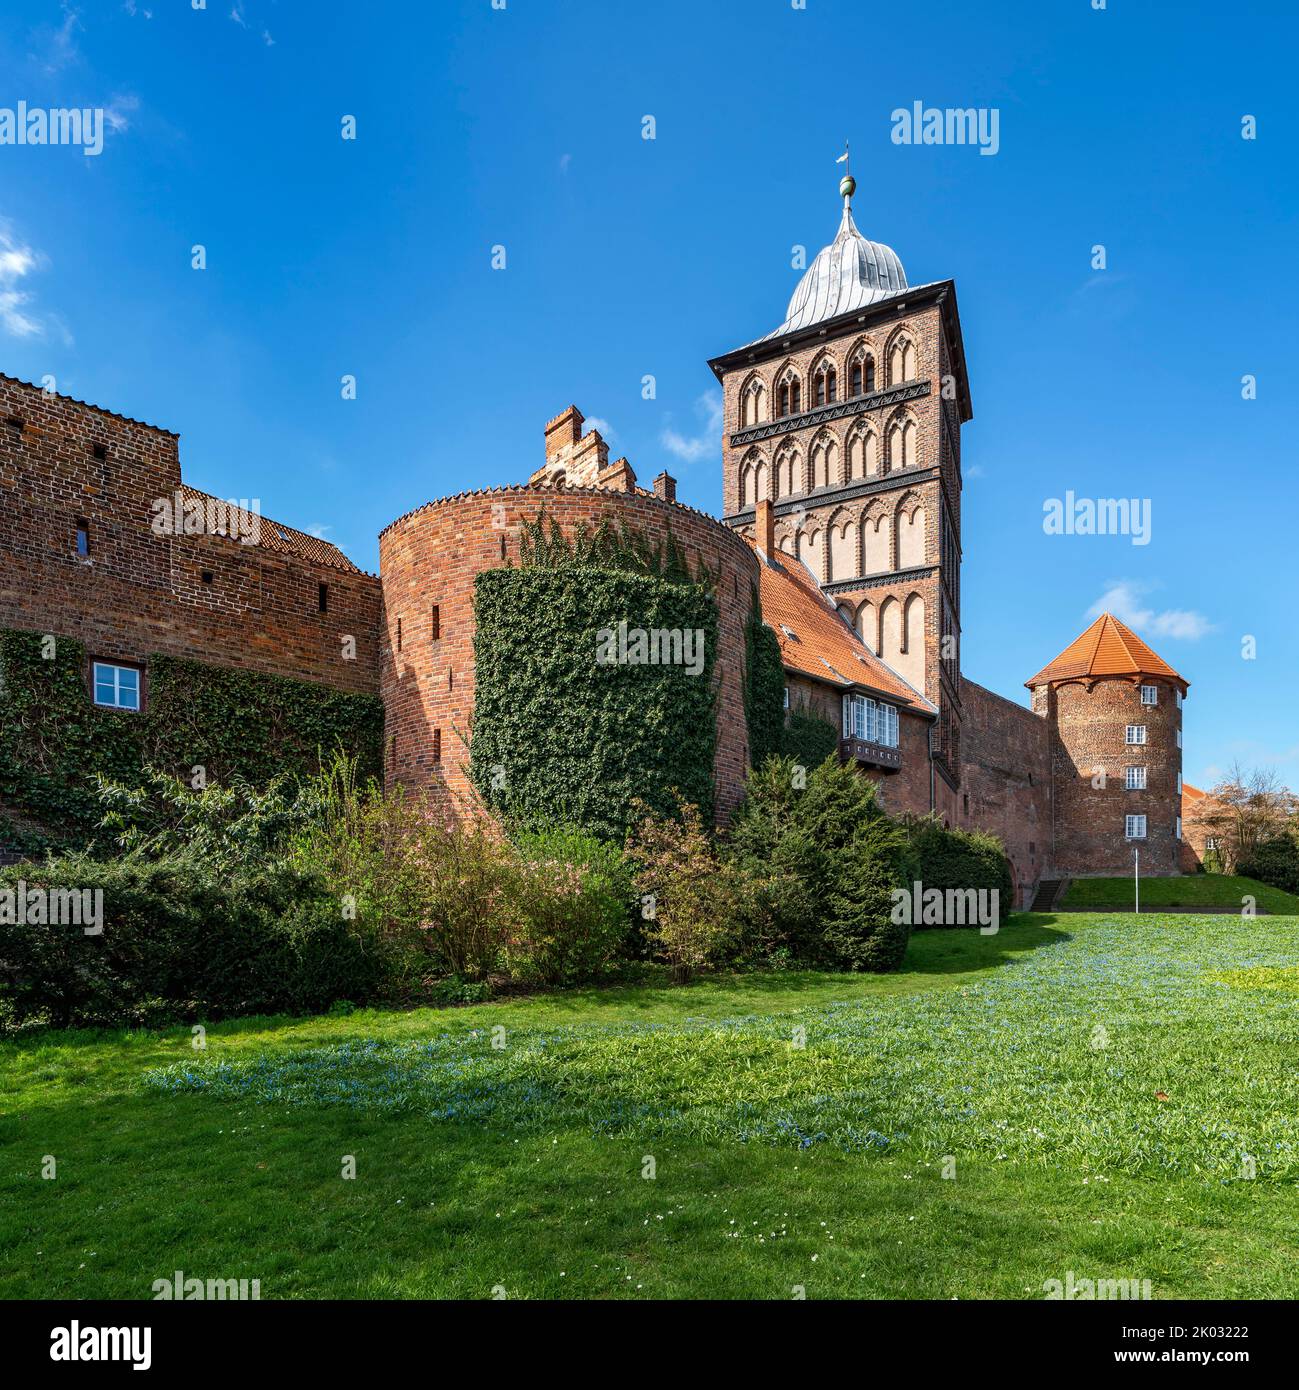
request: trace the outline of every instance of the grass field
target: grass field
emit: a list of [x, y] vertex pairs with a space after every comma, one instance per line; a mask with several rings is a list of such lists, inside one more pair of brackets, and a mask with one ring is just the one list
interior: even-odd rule
[[916, 934], [903, 972], [879, 978], [782, 973], [567, 994], [452, 1010], [362, 1011], [345, 1017], [248, 1020], [210, 1027], [201, 1053], [185, 1028], [161, 1034], [40, 1034], [0, 1044], [0, 1295], [147, 1298], [153, 1281], [173, 1275], [260, 1279], [263, 1298], [296, 1297], [671, 1297], [823, 1297], [1040, 1298], [1048, 1278], [1150, 1278], [1155, 1296], [1299, 1297], [1299, 918], [1019, 916], [996, 936], [944, 930]]
[[[1249, 878], [1214, 873], [1141, 879], [1141, 912], [1193, 911], [1200, 908], [1225, 908], [1241, 912], [1246, 897], [1252, 897], [1258, 909], [1271, 914], [1299, 915], [1299, 897]], [[1131, 909], [1134, 902], [1134, 881], [1129, 878], [1078, 878], [1071, 883], [1061, 906], [1098, 911]]]

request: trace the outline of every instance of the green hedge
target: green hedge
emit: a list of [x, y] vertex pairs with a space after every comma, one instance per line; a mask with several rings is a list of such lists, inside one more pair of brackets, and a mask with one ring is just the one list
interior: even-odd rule
[[[715, 665], [718, 625], [716, 601], [704, 586], [611, 570], [577, 567], [501, 569], [479, 573], [475, 589], [475, 710], [469, 769], [473, 782], [491, 806], [527, 827], [561, 822], [621, 841], [636, 797], [663, 814], [676, 806], [673, 790], [711, 814], [715, 749]], [[630, 628], [701, 630], [704, 664], [696, 676], [680, 665], [599, 664], [600, 634], [625, 620]]]
[[[1299, 893], [1299, 839], [1292, 835], [1285, 834], [1262, 842], [1236, 865], [1236, 873], [1290, 893]], [[1206, 866], [1210, 857], [1206, 852]]]
[[57, 637], [53, 658], [44, 658], [45, 639], [40, 633], [0, 631], [0, 801], [40, 828], [23, 828], [0, 815], [0, 843], [23, 850], [86, 845], [101, 815], [94, 784], [97, 773], [128, 785], [140, 785], [144, 763], [188, 777], [193, 765], [203, 765], [208, 779], [219, 781], [237, 772], [259, 786], [281, 771], [298, 776], [314, 774], [320, 758], [340, 745], [358, 758], [362, 776], [381, 772], [383, 709], [378, 697], [341, 692], [320, 685], [157, 655], [149, 657], [147, 708], [137, 714], [95, 707], [85, 682], [86, 652], [80, 641]]
[[146, 1026], [175, 1018], [321, 1010], [339, 999], [363, 1000], [379, 987], [382, 967], [378, 950], [344, 917], [338, 899], [326, 895], [316, 880], [282, 871], [219, 880], [193, 859], [99, 861], [71, 855], [44, 865], [26, 864], [0, 870], [0, 890], [67, 889], [103, 892], [102, 934], [88, 935], [78, 926], [17, 924], [0, 912], [0, 1017], [8, 1026], [42, 1022], [78, 1026]]
[[990, 833], [945, 829], [935, 818], [907, 818], [906, 825], [916, 863], [916, 876], [924, 890], [996, 890], [999, 894], [999, 912], [1004, 920], [1014, 909], [1014, 883], [1011, 865], [998, 838]]

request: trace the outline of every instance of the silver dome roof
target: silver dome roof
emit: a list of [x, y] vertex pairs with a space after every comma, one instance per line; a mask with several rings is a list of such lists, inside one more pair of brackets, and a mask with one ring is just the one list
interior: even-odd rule
[[902, 264], [891, 247], [866, 239], [855, 225], [849, 204], [846, 198], [842, 220], [834, 241], [820, 251], [801, 279], [789, 303], [785, 323], [765, 337], [773, 338], [790, 334], [845, 313], [856, 311], [907, 290], [908, 285]]

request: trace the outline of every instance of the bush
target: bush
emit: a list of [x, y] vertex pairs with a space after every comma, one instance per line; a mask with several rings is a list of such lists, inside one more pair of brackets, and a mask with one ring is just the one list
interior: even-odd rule
[[102, 892], [102, 934], [88, 936], [80, 926], [19, 925], [8, 912], [0, 912], [0, 988], [12, 1021], [88, 1026], [128, 1026], [159, 1022], [168, 1018], [320, 1010], [339, 998], [363, 998], [373, 994], [381, 979], [379, 955], [361, 927], [347, 919], [320, 882], [282, 869], [221, 879], [195, 858], [183, 855], [153, 861], [130, 855], [108, 864], [77, 855], [0, 870], [0, 890], [61, 890]]
[[513, 934], [505, 952], [506, 969], [517, 980], [558, 985], [589, 979], [610, 969], [624, 947], [629, 933], [629, 911], [632, 888], [630, 873], [618, 848], [574, 828], [562, 827], [546, 831], [517, 833], [515, 844], [518, 855], [513, 918]]
[[1299, 893], [1299, 840], [1293, 834], [1285, 834], [1260, 842], [1236, 867], [1236, 873], [1291, 893]]
[[817, 767], [828, 758], [837, 754], [839, 743], [839, 731], [835, 724], [816, 714], [805, 711], [796, 710], [791, 712], [782, 734], [781, 751], [796, 763], [808, 768]]
[[696, 806], [682, 801], [677, 818], [655, 816], [641, 803], [641, 815], [629, 838], [627, 854], [634, 867], [634, 883], [641, 896], [641, 912], [644, 934], [658, 958], [669, 964], [674, 982], [686, 982], [695, 971], [719, 963], [729, 946], [735, 930], [736, 893], [733, 873], [720, 860]]
[[998, 838], [990, 833], [945, 829], [935, 817], [907, 818], [904, 822], [915, 859], [915, 875], [924, 890], [937, 889], [941, 891], [974, 889], [998, 892], [999, 912], [1004, 919], [1014, 908], [1014, 883], [1011, 865]]
[[897, 968], [905, 953], [910, 928], [892, 920], [892, 891], [910, 884], [913, 864], [906, 833], [882, 812], [874, 783], [831, 756], [805, 776], [800, 764], [789, 758], [772, 759], [749, 775], [744, 801], [732, 826], [727, 858], [745, 882], [739, 912], [749, 953], [827, 969], [884, 971]]

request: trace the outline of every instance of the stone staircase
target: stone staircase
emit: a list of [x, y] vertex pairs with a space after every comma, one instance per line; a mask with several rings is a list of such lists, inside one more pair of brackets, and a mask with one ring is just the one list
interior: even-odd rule
[[1043, 912], [1052, 911], [1063, 897], [1071, 882], [1071, 879], [1043, 879], [1039, 883], [1030, 909], [1035, 912]]

